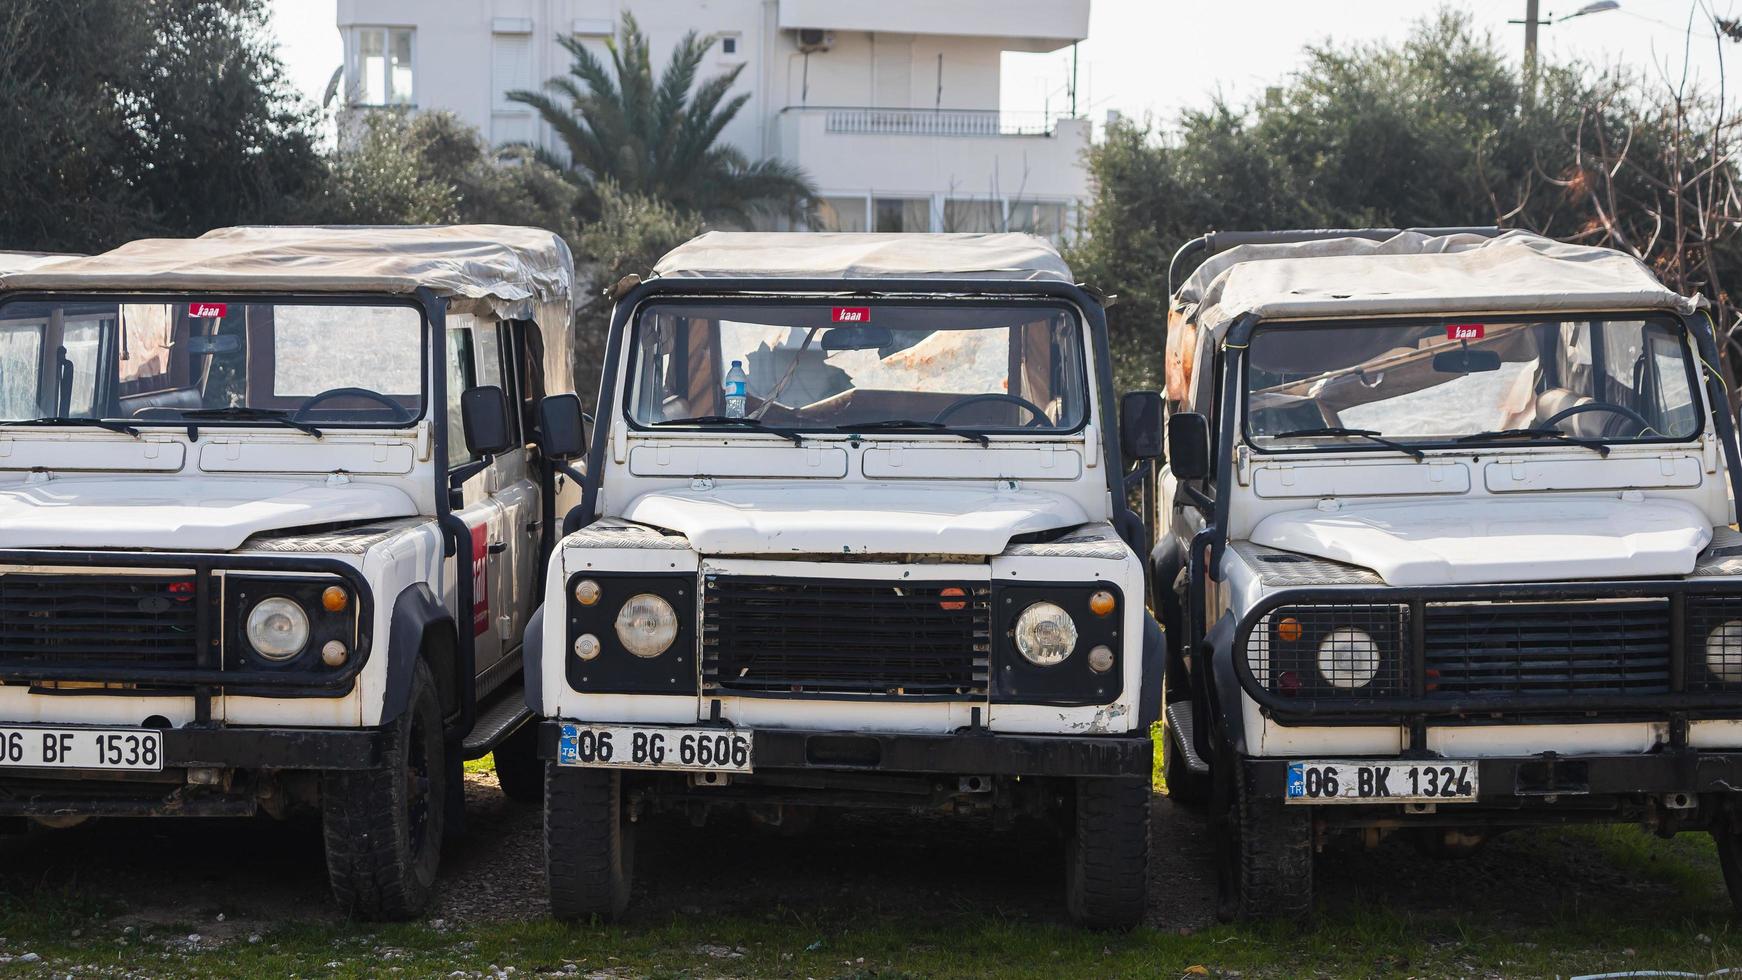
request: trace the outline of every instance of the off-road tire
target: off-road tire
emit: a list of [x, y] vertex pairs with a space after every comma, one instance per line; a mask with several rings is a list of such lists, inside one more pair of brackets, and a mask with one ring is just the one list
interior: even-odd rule
[[1142, 921], [1147, 899], [1151, 786], [1145, 778], [1117, 777], [1076, 779], [1072, 825], [1066, 848], [1066, 906], [1072, 920], [1079, 925], [1096, 929], [1123, 930], [1135, 927]]
[[336, 900], [347, 913], [362, 919], [380, 921], [409, 919], [422, 911], [430, 901], [439, 866], [446, 814], [446, 785], [449, 775], [437, 689], [426, 662], [417, 663], [407, 709], [394, 724], [387, 765], [381, 769], [323, 772], [321, 786], [324, 842], [329, 881]]
[[1725, 815], [1720, 817], [1711, 832], [1716, 844], [1721, 869], [1728, 894], [1737, 915], [1742, 917], [1742, 834]]
[[1231, 876], [1236, 892], [1231, 903], [1235, 916], [1244, 921], [1276, 920], [1304, 921], [1313, 909], [1314, 857], [1311, 816], [1304, 808], [1290, 808], [1279, 800], [1255, 798], [1247, 788], [1248, 775], [1235, 759], [1228, 761], [1236, 779], [1228, 831], [1224, 838], [1232, 841], [1232, 853], [1224, 854], [1223, 859], [1232, 863]]
[[518, 803], [535, 804], [543, 802], [545, 790], [545, 770], [536, 750], [538, 725], [536, 720], [524, 724], [492, 751], [497, 779], [505, 796]]
[[562, 767], [548, 761], [545, 767], [544, 815], [545, 859], [549, 899], [553, 918], [564, 921], [595, 919], [607, 923], [620, 917], [628, 906], [633, 870], [633, 830], [626, 817], [621, 773], [614, 770]]
[[1176, 804], [1195, 810], [1201, 810], [1209, 804], [1211, 796], [1211, 778], [1209, 774], [1193, 772], [1186, 763], [1184, 756], [1176, 741], [1181, 736], [1169, 726], [1164, 726], [1161, 748], [1163, 759], [1163, 774], [1169, 799]]

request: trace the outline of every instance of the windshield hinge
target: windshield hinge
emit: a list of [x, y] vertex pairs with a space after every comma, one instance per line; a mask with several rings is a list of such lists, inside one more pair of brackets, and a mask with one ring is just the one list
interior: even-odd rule
[[712, 491], [715, 487], [715, 481], [710, 477], [703, 476], [691, 479], [690, 490], [698, 492], [707, 492]]
[[1250, 485], [1250, 455], [1247, 447], [1243, 445], [1236, 447], [1235, 458], [1236, 477], [1238, 485], [1245, 486]]
[[1021, 490], [1021, 484], [1019, 480], [1006, 478], [997, 481], [997, 489], [1001, 492], [1017, 492]]

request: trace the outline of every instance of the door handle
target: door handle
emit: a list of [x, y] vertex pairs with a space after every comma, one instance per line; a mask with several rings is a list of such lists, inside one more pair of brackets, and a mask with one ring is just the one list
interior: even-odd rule
[[529, 534], [537, 534], [542, 525], [541, 521], [535, 520], [528, 522], [525, 526], [525, 531]]
[[488, 543], [487, 550], [489, 554], [494, 555], [503, 553], [507, 547], [506, 542], [499, 541]]

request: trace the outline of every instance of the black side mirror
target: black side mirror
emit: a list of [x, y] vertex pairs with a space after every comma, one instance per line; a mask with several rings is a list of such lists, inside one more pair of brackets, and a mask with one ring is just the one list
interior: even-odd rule
[[1127, 462], [1160, 458], [1163, 452], [1162, 401], [1160, 393], [1153, 391], [1136, 391], [1125, 393], [1120, 402], [1120, 441], [1122, 455]]
[[1178, 480], [1200, 480], [1210, 474], [1210, 435], [1207, 419], [1199, 413], [1176, 413], [1169, 417], [1167, 425], [1168, 457], [1171, 472]]
[[461, 396], [461, 408], [463, 432], [467, 447], [473, 455], [483, 457], [503, 452], [513, 447], [514, 440], [507, 397], [501, 386], [485, 385], [467, 389]]
[[539, 410], [541, 437], [540, 449], [547, 458], [565, 460], [584, 456], [587, 451], [587, 429], [580, 399], [574, 392], [547, 396], [541, 400]]

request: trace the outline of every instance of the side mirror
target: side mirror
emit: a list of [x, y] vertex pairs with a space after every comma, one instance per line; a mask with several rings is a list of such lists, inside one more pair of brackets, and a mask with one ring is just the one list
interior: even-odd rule
[[587, 451], [587, 429], [580, 399], [573, 392], [544, 397], [540, 403], [539, 412], [541, 435], [541, 451], [547, 458], [565, 460], [584, 456]]
[[1210, 435], [1207, 419], [1199, 413], [1176, 413], [1169, 417], [1167, 425], [1168, 456], [1171, 472], [1177, 480], [1200, 480], [1210, 474]]
[[1160, 458], [1163, 452], [1162, 407], [1162, 396], [1156, 391], [1136, 391], [1125, 393], [1120, 402], [1120, 434], [1121, 453], [1127, 462]]
[[461, 409], [463, 433], [467, 447], [474, 456], [488, 456], [503, 452], [513, 447], [514, 440], [507, 397], [502, 388], [494, 385], [484, 385], [467, 389], [461, 396]]

